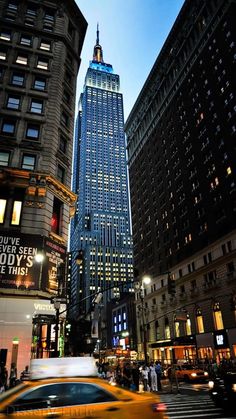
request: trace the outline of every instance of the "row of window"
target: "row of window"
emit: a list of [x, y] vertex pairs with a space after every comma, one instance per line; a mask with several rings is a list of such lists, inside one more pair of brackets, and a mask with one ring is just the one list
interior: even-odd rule
[[[24, 87], [25, 85], [26, 76], [25, 73], [19, 72], [13, 72], [11, 76], [11, 82], [10, 80], [11, 85], [19, 87]], [[41, 77], [35, 76], [32, 84], [32, 88], [36, 90], [45, 91], [46, 89], [47, 78]], [[0, 78], [2, 78], [4, 69], [2, 68], [0, 68]]]
[[[19, 110], [20, 109], [21, 101], [21, 97], [17, 95], [8, 95], [8, 98], [6, 104], [7, 109], [15, 110]], [[42, 114], [43, 112], [43, 102], [42, 100], [34, 99], [30, 99], [30, 102], [29, 111], [33, 113]]]
[[[37, 58], [36, 56], [36, 68], [42, 70], [49, 70], [49, 59], [46, 57], [42, 57], [38, 56]], [[15, 63], [21, 65], [28, 66], [29, 64], [29, 55], [24, 53], [18, 52], [16, 56]], [[7, 61], [8, 52], [6, 48], [1, 47], [0, 54], [0, 61]]]
[[[28, 47], [32, 47], [33, 43], [33, 37], [29, 35], [21, 34], [19, 40], [19, 44]], [[38, 48], [45, 51], [51, 51], [51, 42], [45, 39], [40, 39], [39, 41]], [[4, 29], [0, 32], [0, 39], [4, 41], [9, 42], [12, 40], [12, 32]]]

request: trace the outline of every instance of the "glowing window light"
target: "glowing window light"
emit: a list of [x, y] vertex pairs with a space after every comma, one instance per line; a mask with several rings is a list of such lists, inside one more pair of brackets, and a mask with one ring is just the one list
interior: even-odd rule
[[20, 223], [20, 219], [22, 206], [22, 202], [20, 201], [14, 201], [12, 215], [11, 224], [14, 225], [19, 225]]

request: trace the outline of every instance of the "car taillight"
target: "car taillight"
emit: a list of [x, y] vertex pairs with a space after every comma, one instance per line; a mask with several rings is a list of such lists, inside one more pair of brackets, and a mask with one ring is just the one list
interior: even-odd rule
[[166, 405], [163, 403], [154, 403], [156, 404], [152, 404], [152, 410], [155, 412], [161, 412], [166, 411]]

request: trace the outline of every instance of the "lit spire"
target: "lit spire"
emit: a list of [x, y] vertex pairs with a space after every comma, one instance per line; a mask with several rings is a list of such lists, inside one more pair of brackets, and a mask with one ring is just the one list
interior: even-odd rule
[[96, 44], [94, 48], [93, 59], [93, 61], [95, 61], [99, 63], [103, 63], [103, 53], [101, 45], [99, 43], [99, 26], [97, 23], [97, 33]]

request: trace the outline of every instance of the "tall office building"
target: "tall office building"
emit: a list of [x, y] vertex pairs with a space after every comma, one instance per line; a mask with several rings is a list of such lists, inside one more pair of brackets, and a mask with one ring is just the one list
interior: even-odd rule
[[[138, 98], [126, 122], [126, 126], [129, 160], [135, 267], [143, 274], [148, 272], [153, 277], [153, 284], [147, 291], [145, 302], [149, 310], [146, 327], [151, 358], [179, 359], [196, 358], [218, 358], [236, 356], [236, 330], [235, 326], [236, 300], [235, 289], [236, 267], [236, 203], [235, 150], [236, 116], [235, 85], [236, 35], [234, 19], [236, 11], [235, 2], [228, 0], [193, 1], [186, 0]], [[170, 290], [167, 283], [169, 270], [176, 290]], [[177, 309], [184, 309], [184, 317]]]
[[[0, 149], [0, 278], [1, 300], [0, 348], [7, 354], [7, 364], [16, 363], [19, 371], [29, 363], [30, 357], [51, 356], [55, 348], [55, 333], [51, 325], [55, 320], [55, 310], [49, 299], [58, 294], [58, 267], [65, 267], [67, 251], [68, 229], [70, 218], [75, 212], [76, 195], [71, 191], [71, 176], [76, 80], [80, 64], [80, 56], [87, 27], [87, 23], [74, 0], [64, 2], [53, 0], [0, 0], [0, 132], [1, 136]], [[35, 254], [43, 250], [44, 257], [42, 263], [36, 263]]]
[[[77, 267], [74, 262], [72, 269], [71, 290], [72, 306], [97, 291], [109, 287], [113, 288], [107, 293], [107, 298], [119, 295], [120, 285], [132, 280], [133, 276], [132, 250], [129, 205], [126, 146], [124, 131], [123, 101], [120, 89], [119, 75], [115, 74], [111, 65], [104, 62], [102, 48], [99, 42], [99, 33], [97, 29], [97, 38], [92, 60], [89, 65], [85, 79], [84, 88], [80, 98], [74, 150], [73, 185], [73, 190], [78, 196], [78, 204], [76, 214], [72, 222], [71, 239], [72, 261], [78, 251], [82, 250], [82, 263]], [[86, 304], [78, 304], [74, 306], [73, 315], [75, 316], [82, 310], [88, 309], [91, 303], [92, 297], [85, 300]]]

